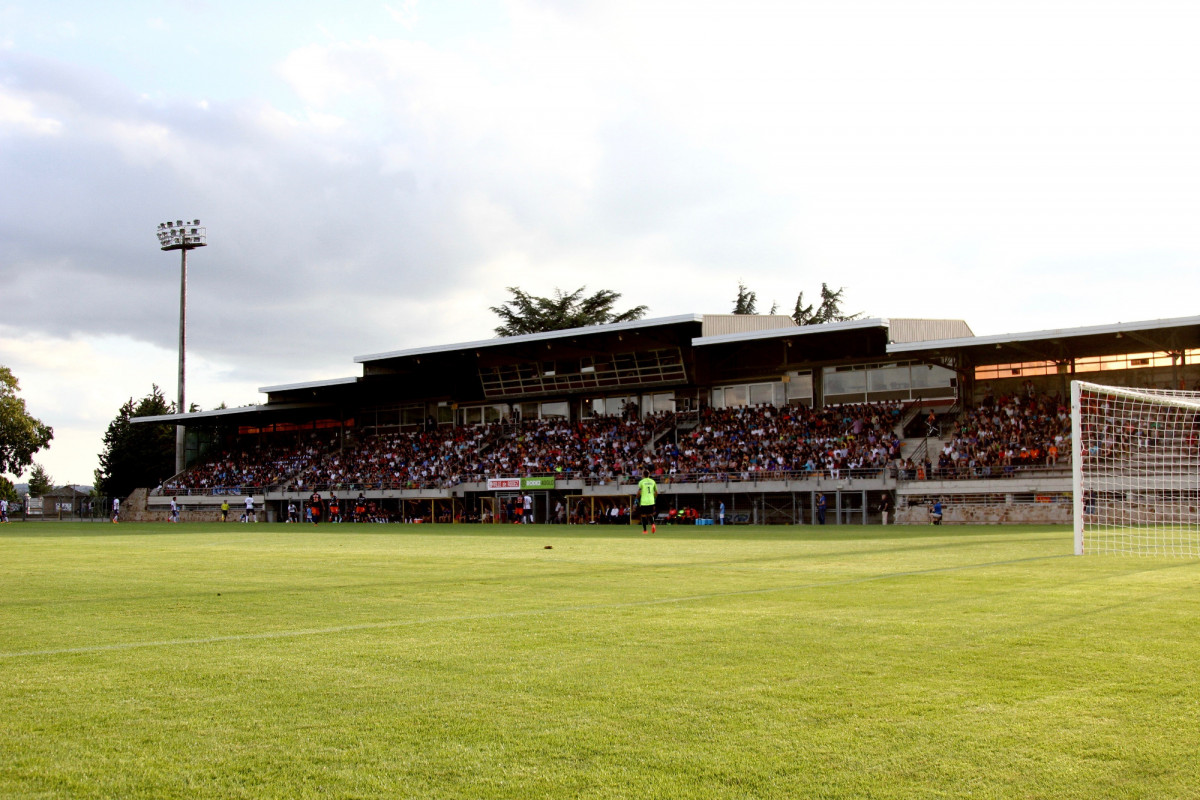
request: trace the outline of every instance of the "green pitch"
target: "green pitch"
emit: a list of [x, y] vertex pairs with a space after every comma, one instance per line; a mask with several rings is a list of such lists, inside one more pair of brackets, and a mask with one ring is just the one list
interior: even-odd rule
[[1070, 530], [1044, 527], [669, 528], [649, 537], [632, 528], [96, 524], [13, 523], [0, 529], [0, 796], [7, 798], [960, 798], [1151, 798], [1200, 796], [1200, 561], [1073, 555]]

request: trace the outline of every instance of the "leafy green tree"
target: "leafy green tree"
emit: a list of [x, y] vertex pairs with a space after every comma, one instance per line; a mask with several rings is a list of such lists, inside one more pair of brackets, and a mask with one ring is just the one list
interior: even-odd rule
[[0, 473], [19, 475], [32, 464], [33, 457], [39, 450], [48, 447], [53, 435], [53, 429], [27, 413], [24, 399], [18, 397], [19, 383], [9, 368], [0, 366]]
[[175, 405], [167, 401], [158, 385], [153, 385], [151, 393], [136, 403], [132, 398], [122, 405], [117, 416], [110, 424], [104, 437], [104, 451], [99, 456], [100, 466], [95, 472], [96, 492], [103, 496], [126, 496], [138, 487], [154, 487], [174, 473], [175, 445], [175, 427], [170, 424], [134, 424], [131, 420], [138, 417], [153, 416], [174, 413]]
[[491, 311], [500, 317], [503, 324], [494, 330], [498, 336], [505, 337], [603, 324], [638, 320], [644, 316], [648, 306], [642, 305], [617, 314], [612, 308], [622, 295], [607, 289], [585, 297], [586, 286], [569, 293], [556, 289], [553, 297], [533, 296], [516, 287], [506, 287], [513, 297], [499, 306], [490, 307]]
[[12, 482], [5, 477], [0, 476], [0, 498], [5, 499], [11, 502], [15, 502], [20, 499]]
[[49, 476], [41, 465], [34, 464], [30, 473], [28, 484], [28, 490], [31, 497], [40, 497], [50, 491], [54, 488], [53, 479]]
[[738, 285], [738, 290], [734, 306], [732, 313], [736, 315], [750, 315], [757, 314], [756, 305], [757, 298], [756, 293], [748, 289], [743, 282], [739, 280]]

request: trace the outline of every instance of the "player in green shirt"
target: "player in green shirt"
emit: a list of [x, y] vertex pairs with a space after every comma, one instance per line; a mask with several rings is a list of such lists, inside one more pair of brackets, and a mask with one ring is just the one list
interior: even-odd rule
[[657, 485], [653, 478], [646, 476], [639, 481], [638, 486], [639, 499], [638, 508], [643, 528], [643, 534], [647, 534], [647, 525], [649, 525], [650, 533], [656, 532], [656, 526], [654, 522], [656, 507]]

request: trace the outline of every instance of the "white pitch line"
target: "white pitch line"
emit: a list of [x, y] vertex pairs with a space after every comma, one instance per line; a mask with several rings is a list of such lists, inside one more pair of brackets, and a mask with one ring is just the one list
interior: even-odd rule
[[190, 646], [230, 642], [282, 639], [433, 624], [557, 614], [610, 609], [632, 608], [701, 601], [729, 597], [787, 592], [856, 584], [882, 580], [1005, 565], [1066, 557], [1055, 555], [1031, 557], [1004, 561], [881, 574], [842, 580], [786, 586], [762, 588], [607, 604], [594, 604], [470, 615], [435, 617], [398, 621], [385, 621], [328, 627], [227, 635], [188, 639], [157, 640], [66, 648], [7, 652], [0, 653], [0, 660], [46, 656], [85, 654], [158, 647]]

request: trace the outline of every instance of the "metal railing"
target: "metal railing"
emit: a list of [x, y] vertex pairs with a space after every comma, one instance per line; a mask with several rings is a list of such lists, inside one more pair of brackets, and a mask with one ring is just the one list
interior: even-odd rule
[[162, 487], [151, 492], [151, 496], [162, 497], [195, 496], [205, 496], [242, 495], [261, 494], [273, 488], [269, 486], [235, 485], [222, 485], [220, 486], [211, 486], [189, 487], [184, 486]]
[[1025, 464], [978, 466], [961, 469], [957, 467], [939, 467], [935, 464], [923, 478], [924, 469], [918, 467], [911, 469], [901, 468], [897, 470], [897, 480], [903, 482], [917, 482], [929, 480], [944, 480], [957, 481], [1025, 478], [1038, 478], [1069, 477], [1071, 473], [1069, 460], [1061, 458], [1057, 465], [1048, 466], [1043, 464]]

